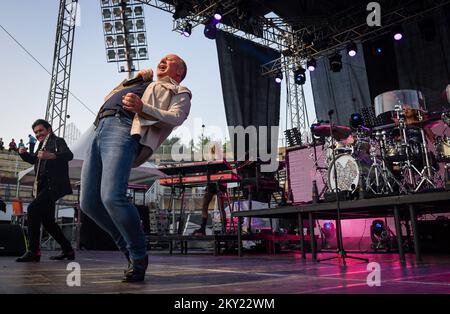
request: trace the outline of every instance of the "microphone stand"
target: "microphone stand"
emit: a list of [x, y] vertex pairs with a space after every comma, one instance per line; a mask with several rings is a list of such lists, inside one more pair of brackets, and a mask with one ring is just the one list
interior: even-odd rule
[[[342, 260], [344, 265], [346, 265], [346, 258], [349, 258], [364, 261], [367, 263], [370, 261], [367, 259], [358, 257], [348, 256], [344, 248], [342, 236], [341, 217], [340, 199], [339, 195], [337, 165], [336, 167], [335, 141], [333, 131], [332, 115], [335, 111], [331, 110], [328, 112], [330, 123], [330, 132], [332, 147], [332, 161], [334, 176], [335, 187], [336, 201], [336, 209], [337, 211], [336, 224], [337, 248], [338, 246], [337, 256], [330, 257], [322, 259], [317, 260], [317, 262], [320, 262], [333, 259], [337, 259]], [[311, 239], [312, 242], [315, 239]]]

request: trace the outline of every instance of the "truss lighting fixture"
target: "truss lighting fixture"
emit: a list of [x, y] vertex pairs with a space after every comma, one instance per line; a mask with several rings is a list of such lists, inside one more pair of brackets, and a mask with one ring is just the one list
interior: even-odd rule
[[223, 15], [223, 11], [220, 5], [216, 8], [214, 15], [213, 16], [216, 21], [219, 22], [222, 20]]
[[304, 85], [306, 81], [306, 73], [305, 75], [306, 70], [302, 67], [300, 65], [294, 72], [294, 80], [296, 84], [300, 85]]
[[307, 61], [307, 69], [311, 72], [315, 70], [316, 68], [316, 59], [314, 58], [312, 58]]
[[210, 19], [205, 25], [204, 34], [206, 38], [211, 39], [215, 39], [217, 34], [217, 27], [218, 21], [217, 21], [214, 19]]
[[336, 51], [336, 53], [329, 57], [329, 61], [331, 70], [334, 72], [340, 72], [342, 68], [342, 56], [338, 53]]
[[275, 82], [279, 84], [281, 83], [283, 79], [283, 75], [282, 71], [278, 71], [275, 77]]
[[403, 37], [403, 31], [401, 26], [399, 25], [395, 27], [394, 27], [392, 32], [393, 34], [394, 39], [397, 41], [401, 40]]
[[191, 24], [188, 22], [187, 22], [184, 27], [183, 32], [182, 34], [186, 37], [189, 37], [191, 35], [192, 31], [192, 24]]
[[352, 57], [356, 56], [357, 52], [357, 45], [353, 42], [352, 42], [347, 45], [347, 52], [350, 57]]

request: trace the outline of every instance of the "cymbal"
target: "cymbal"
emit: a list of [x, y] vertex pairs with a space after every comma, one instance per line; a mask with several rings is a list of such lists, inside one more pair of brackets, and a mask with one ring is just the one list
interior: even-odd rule
[[313, 127], [312, 132], [314, 135], [322, 137], [328, 137], [332, 134], [334, 139], [338, 140], [341, 140], [347, 138], [351, 133], [351, 128], [346, 126], [334, 125], [331, 128], [331, 124], [321, 124], [323, 125], [318, 125]]

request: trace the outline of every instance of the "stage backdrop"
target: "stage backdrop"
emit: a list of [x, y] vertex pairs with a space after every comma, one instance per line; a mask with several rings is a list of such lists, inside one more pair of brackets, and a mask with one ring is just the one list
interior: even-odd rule
[[[278, 126], [280, 114], [280, 85], [276, 83], [272, 77], [263, 77], [261, 74], [261, 66], [280, 57], [279, 53], [269, 48], [263, 47], [257, 44], [247, 40], [239, 38], [228, 33], [218, 31], [216, 41], [225, 109], [228, 126], [242, 126], [245, 128], [252, 125], [257, 127], [262, 126]], [[270, 132], [269, 132], [267, 147], [270, 148]], [[230, 137], [234, 136], [230, 133]]]
[[[341, 51], [342, 60], [343, 66], [340, 72], [331, 72], [328, 58], [321, 57], [317, 62], [316, 70], [311, 73], [311, 82], [317, 119], [320, 120], [329, 120], [328, 113], [330, 109], [334, 110], [333, 123], [337, 123], [341, 125], [348, 125], [351, 113], [360, 112], [362, 108], [370, 105], [371, 101], [363, 53], [359, 53], [353, 58], [349, 57], [345, 51]], [[361, 44], [358, 44], [358, 51], [362, 50]]]

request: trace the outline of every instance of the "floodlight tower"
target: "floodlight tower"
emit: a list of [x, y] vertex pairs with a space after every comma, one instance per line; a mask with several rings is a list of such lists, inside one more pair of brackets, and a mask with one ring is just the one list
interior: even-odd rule
[[133, 0], [100, 0], [101, 7], [103, 28], [104, 33], [107, 62], [113, 62], [117, 63], [119, 72], [127, 72], [130, 79], [133, 75], [133, 73], [139, 69], [139, 60], [148, 60], [148, 51], [146, 37], [145, 23], [143, 5]]

